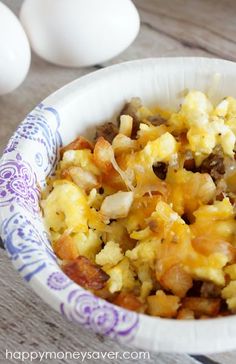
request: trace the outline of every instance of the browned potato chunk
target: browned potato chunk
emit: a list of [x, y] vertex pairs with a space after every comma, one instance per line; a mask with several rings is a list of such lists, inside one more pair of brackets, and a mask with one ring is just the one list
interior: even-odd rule
[[61, 148], [60, 153], [62, 157], [65, 152], [65, 151], [69, 150], [73, 150], [88, 149], [93, 150], [93, 145], [90, 141], [85, 138], [81, 136], [79, 136], [73, 141], [64, 147]]
[[140, 301], [134, 294], [130, 293], [121, 293], [111, 302], [117, 305], [130, 310], [137, 311], [139, 312], [143, 305], [142, 304]]
[[57, 241], [53, 243], [53, 247], [56, 254], [60, 259], [65, 260], [72, 260], [78, 257], [78, 252], [75, 244], [73, 240], [73, 238], [66, 234], [63, 234]]
[[98, 187], [99, 185], [97, 177], [92, 173], [83, 169], [84, 168], [76, 167], [70, 167], [68, 170], [68, 172], [72, 180], [75, 184], [81, 188], [82, 188], [87, 192], [94, 188]]
[[120, 175], [115, 169], [111, 169], [109, 172], [105, 173], [102, 174], [102, 183], [105, 185], [117, 190], [122, 190], [126, 189], [126, 186]]
[[157, 316], [165, 318], [172, 318], [177, 316], [177, 312], [180, 305], [180, 298], [172, 295], [166, 295], [163, 291], [159, 290], [156, 295], [149, 296], [147, 297], [148, 309], [148, 313], [153, 316]]
[[85, 288], [88, 289], [100, 290], [104, 287], [109, 277], [99, 266], [93, 263], [85, 257], [81, 256], [71, 262], [66, 264], [62, 268], [65, 274], [75, 282]]
[[129, 115], [121, 115], [120, 118], [120, 122], [119, 133], [128, 136], [126, 137], [130, 137], [132, 132], [133, 124], [133, 118]]
[[103, 173], [107, 173], [113, 169], [113, 166], [111, 161], [114, 156], [114, 153], [111, 144], [106, 140], [102, 137], [99, 137], [95, 145], [94, 150], [94, 160], [96, 164], [101, 170]]
[[178, 312], [177, 319], [186, 320], [190, 320], [195, 318], [194, 316], [194, 312], [191, 310], [187, 308], [181, 308]]
[[221, 293], [222, 287], [218, 286], [211, 282], [203, 282], [203, 283], [200, 290], [201, 297], [208, 298], [216, 298], [221, 296]]
[[178, 264], [176, 264], [169, 268], [164, 274], [161, 278], [160, 283], [167, 289], [171, 290], [176, 296], [180, 297], [184, 297], [189, 289], [191, 288], [193, 283], [192, 280], [191, 276]]
[[182, 306], [183, 308], [187, 308], [193, 311], [198, 316], [206, 315], [215, 317], [219, 314], [220, 308], [221, 299], [215, 298], [192, 297], [185, 297], [182, 302]]

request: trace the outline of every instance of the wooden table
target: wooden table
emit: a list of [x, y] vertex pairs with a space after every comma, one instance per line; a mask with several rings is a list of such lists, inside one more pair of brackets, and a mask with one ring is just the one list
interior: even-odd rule
[[[139, 10], [142, 23], [140, 33], [131, 47], [110, 62], [96, 67], [84, 69], [68, 69], [51, 65], [33, 55], [31, 67], [28, 77], [19, 89], [9, 95], [0, 97], [0, 152], [17, 125], [31, 109], [50, 93], [72, 80], [98, 68], [122, 61], [147, 57], [174, 56], [201, 56], [225, 58], [236, 61], [236, 2], [232, 0], [223, 0], [219, 1], [209, 0], [134, 0]], [[116, 351], [122, 352], [132, 350], [100, 337], [79, 327], [67, 322], [43, 302], [27, 287], [13, 268], [4, 250], [0, 248], [0, 363], [19, 363], [19, 360], [6, 361], [5, 356], [6, 349], [10, 351]], [[208, 357], [200, 356], [194, 358], [188, 355], [179, 355], [150, 353], [149, 363], [172, 364], [193, 364], [199, 362], [208, 364], [216, 362], [224, 364], [236, 364], [236, 352], [209, 355]], [[14, 12], [18, 13], [22, 1], [18, 0], [3, 0]], [[114, 363], [128, 362], [144, 363], [144, 360], [126, 360], [114, 359]], [[73, 363], [69, 359], [60, 363]], [[110, 359], [104, 359], [103, 363], [109, 363]], [[58, 360], [51, 360], [50, 363], [58, 363]], [[94, 364], [97, 360], [89, 360]]]

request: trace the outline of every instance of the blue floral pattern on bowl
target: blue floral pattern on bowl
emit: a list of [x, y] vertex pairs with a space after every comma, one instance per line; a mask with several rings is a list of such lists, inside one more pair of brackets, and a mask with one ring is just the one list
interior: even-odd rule
[[[59, 155], [59, 149], [62, 145], [61, 137], [59, 132], [60, 120], [58, 113], [54, 108], [47, 106], [41, 103], [32, 111], [20, 125], [10, 140], [4, 152], [4, 156], [15, 151], [24, 149], [26, 142], [32, 155], [32, 165], [36, 166], [42, 175], [38, 181], [40, 185], [44, 185], [45, 181], [45, 175], [49, 175], [55, 168]], [[50, 124], [48, 121], [50, 118]]]
[[94, 331], [106, 336], [108, 336], [120, 342], [132, 340], [138, 324], [138, 315], [126, 310], [123, 310], [107, 302], [102, 300], [88, 292], [81, 289], [75, 289], [69, 293], [67, 300], [71, 305], [69, 306], [64, 303], [61, 304], [61, 312], [66, 318], [74, 322], [77, 322], [88, 328], [92, 328]]
[[33, 214], [39, 213], [39, 189], [36, 182], [36, 175], [32, 171], [28, 163], [23, 161], [21, 155], [17, 153], [15, 161], [10, 159], [5, 162], [1, 163], [0, 178], [0, 208], [4, 206], [10, 206], [11, 210], [15, 209], [14, 208], [14, 204], [18, 204]]
[[[5, 247], [9, 254], [11, 259], [14, 263], [18, 270], [26, 281], [30, 281], [34, 276], [49, 265], [55, 265], [56, 258], [52, 250], [47, 233], [45, 231], [41, 232], [32, 222], [27, 216], [19, 213], [13, 213], [10, 218], [5, 219], [2, 225], [2, 234], [4, 241]], [[45, 261], [45, 254], [47, 258]]]
[[26, 117], [9, 142], [0, 163], [0, 233], [7, 251], [15, 267], [22, 276], [43, 299], [47, 295], [47, 302], [61, 313], [64, 317], [96, 332], [110, 337], [122, 342], [132, 342], [136, 335], [139, 324], [139, 317], [137, 313], [123, 309], [95, 296], [70, 280], [61, 270], [51, 246], [48, 235], [44, 227], [40, 209], [40, 188], [45, 186], [46, 177], [54, 171], [57, 162], [62, 141], [60, 134], [60, 118], [57, 109], [41, 104]]

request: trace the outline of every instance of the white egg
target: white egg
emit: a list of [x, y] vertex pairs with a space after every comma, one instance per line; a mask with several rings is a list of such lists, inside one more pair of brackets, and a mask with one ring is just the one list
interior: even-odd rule
[[26, 35], [22, 26], [16, 16], [12, 13], [10, 9], [0, 2], [0, 95], [8, 93], [12, 91], [20, 85], [24, 79], [28, 71], [30, 64], [31, 55], [29, 43]]
[[140, 23], [138, 12], [133, 4], [130, 0], [25, 0], [21, 9], [20, 18], [30, 40], [33, 50], [41, 57], [50, 62], [60, 65], [74, 67], [88, 66], [97, 64], [108, 60], [119, 54], [129, 46], [138, 34]]

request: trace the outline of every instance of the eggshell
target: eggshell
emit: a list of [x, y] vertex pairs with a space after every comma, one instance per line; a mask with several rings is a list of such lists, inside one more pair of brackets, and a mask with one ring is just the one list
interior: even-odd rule
[[31, 55], [29, 43], [26, 35], [22, 26], [16, 16], [12, 13], [10, 9], [0, 2], [0, 95], [8, 93], [12, 91], [20, 85], [24, 79], [28, 71], [30, 63]]
[[60, 65], [74, 67], [88, 66], [100, 63], [108, 60], [120, 53], [129, 46], [138, 34], [140, 22], [138, 13], [133, 3], [129, 0], [25, 0], [21, 9], [20, 18], [30, 40], [33, 50], [41, 57], [50, 62]]

